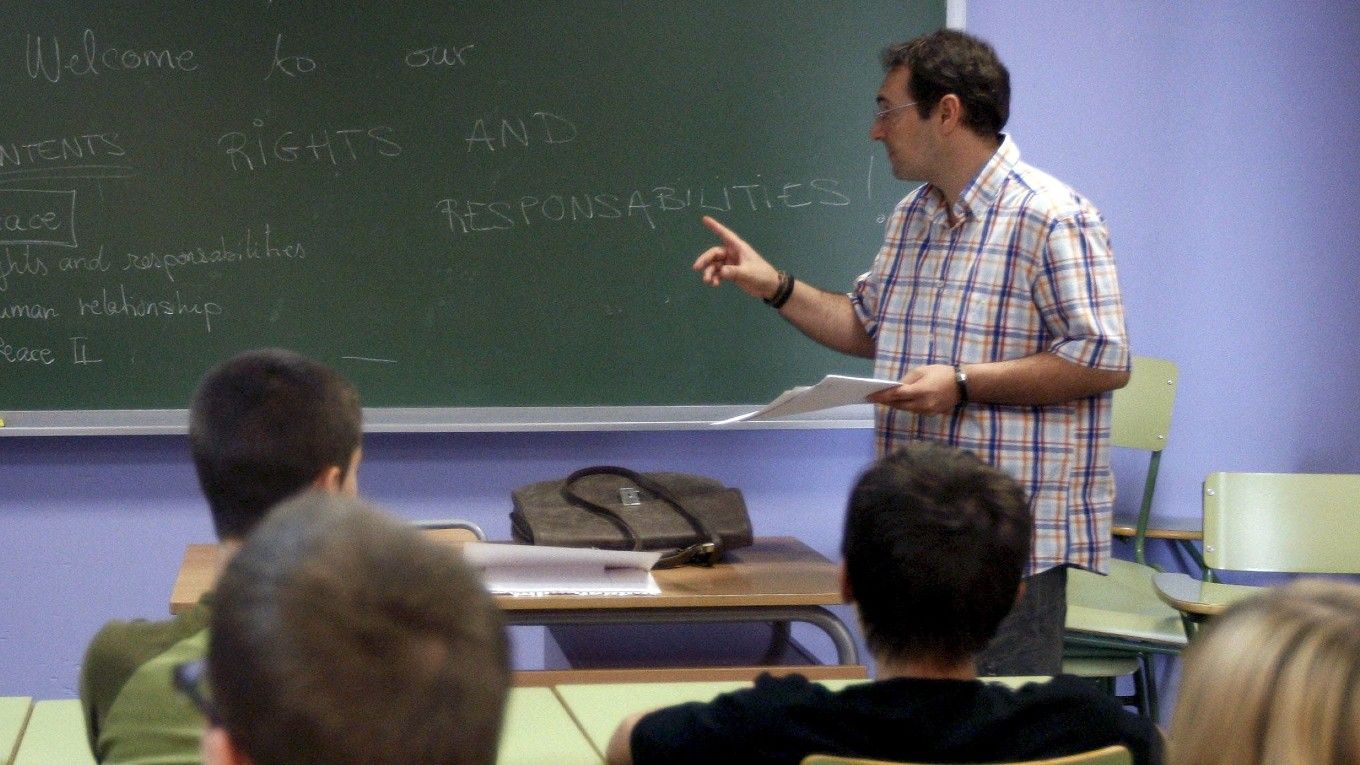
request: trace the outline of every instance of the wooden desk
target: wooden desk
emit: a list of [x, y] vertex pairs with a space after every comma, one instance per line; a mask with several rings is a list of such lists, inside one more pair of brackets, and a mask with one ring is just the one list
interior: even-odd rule
[[[607, 624], [731, 622], [769, 622], [786, 629], [789, 622], [804, 622], [816, 626], [831, 638], [841, 664], [860, 664], [858, 653], [846, 624], [823, 606], [844, 603], [840, 590], [838, 566], [793, 537], [758, 538], [753, 546], [730, 552], [725, 561], [710, 568], [686, 567], [656, 571], [654, 575], [662, 593], [656, 595], [588, 596], [558, 595], [526, 597], [502, 596], [496, 597], [510, 625]], [[223, 563], [217, 544], [194, 544], [187, 549], [170, 598], [170, 611], [175, 614], [194, 604], [212, 586]]]

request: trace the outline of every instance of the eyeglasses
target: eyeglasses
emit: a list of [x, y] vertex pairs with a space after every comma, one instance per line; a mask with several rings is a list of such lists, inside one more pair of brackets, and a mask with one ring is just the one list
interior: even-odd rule
[[918, 101], [913, 101], [902, 105], [881, 110], [875, 112], [873, 116], [873, 122], [878, 123], [884, 121], [887, 116], [900, 110], [916, 105]]
[[201, 659], [178, 664], [173, 668], [173, 679], [174, 687], [188, 698], [205, 718], [213, 725], [220, 725], [221, 721], [215, 706], [203, 692], [203, 680], [206, 673], [206, 661]]

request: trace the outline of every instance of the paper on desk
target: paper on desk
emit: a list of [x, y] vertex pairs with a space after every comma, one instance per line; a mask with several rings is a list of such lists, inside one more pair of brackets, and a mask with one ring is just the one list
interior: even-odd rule
[[513, 544], [472, 542], [462, 545], [464, 560], [481, 572], [487, 589], [496, 594], [529, 595], [661, 594], [650, 570], [660, 557], [660, 552], [639, 552]]
[[795, 387], [782, 393], [767, 405], [756, 411], [712, 423], [715, 426], [724, 426], [750, 420], [767, 420], [847, 405], [864, 403], [866, 396], [899, 385], [898, 381], [837, 375], [827, 375], [819, 382], [812, 386]]

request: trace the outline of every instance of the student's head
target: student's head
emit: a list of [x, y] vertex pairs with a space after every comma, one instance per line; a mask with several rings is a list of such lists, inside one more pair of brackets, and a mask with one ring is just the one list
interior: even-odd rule
[[358, 395], [352, 386], [333, 369], [286, 350], [273, 349], [244, 352], [210, 371], [201, 382], [190, 406], [190, 444], [201, 487], [209, 504], [218, 536], [223, 539], [243, 539], [274, 505], [310, 486], [355, 492], [361, 433], [361, 413]]
[[247, 540], [221, 576], [210, 624], [207, 675], [217, 719], [205, 736], [204, 750], [213, 762], [260, 765], [488, 765], [494, 762], [509, 680], [507, 640], [501, 614], [474, 574], [453, 550], [349, 496], [309, 491], [281, 505]]
[[902, 69], [908, 72], [906, 101], [915, 101], [915, 109], [921, 118], [929, 116], [944, 97], [952, 94], [962, 103], [963, 125], [984, 138], [996, 138], [1009, 118], [1010, 85], [1008, 72], [989, 43], [957, 30], [942, 29], [885, 49], [881, 57], [885, 72]]
[[1013, 479], [968, 453], [936, 444], [914, 443], [878, 461], [861, 476], [850, 497], [842, 547], [849, 592], [857, 604], [869, 646], [879, 659], [930, 659], [951, 664], [969, 659], [986, 645], [1015, 601], [1030, 549], [1032, 522], [1024, 492]]
[[1360, 762], [1360, 585], [1319, 579], [1301, 580], [1240, 603], [1211, 621], [1185, 652], [1182, 679], [1168, 743], [1169, 763], [1182, 765], [1353, 765]]

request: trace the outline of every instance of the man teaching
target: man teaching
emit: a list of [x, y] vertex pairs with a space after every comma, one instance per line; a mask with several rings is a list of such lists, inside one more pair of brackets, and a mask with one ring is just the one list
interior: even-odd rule
[[693, 267], [710, 286], [728, 281], [768, 303], [803, 333], [834, 350], [875, 360], [875, 376], [901, 383], [874, 396], [877, 448], [881, 455], [918, 439], [962, 447], [1017, 478], [1029, 496], [1035, 527], [1023, 596], [978, 661], [981, 675], [1052, 675], [1061, 670], [1067, 565], [1106, 570], [1114, 489], [1109, 463], [1110, 392], [1128, 382], [1130, 358], [1113, 258], [1103, 218], [1093, 205], [1056, 179], [1020, 161], [1017, 145], [1001, 131], [1009, 115], [1009, 74], [989, 44], [956, 30], [941, 30], [886, 49], [870, 137], [884, 144], [895, 178], [925, 182], [898, 204], [887, 224], [884, 242], [869, 272], [859, 277], [849, 294], [822, 291], [775, 268], [737, 234], [709, 216], [703, 222], [721, 241], [700, 255]]

